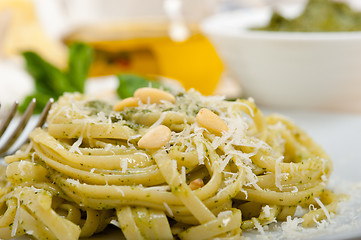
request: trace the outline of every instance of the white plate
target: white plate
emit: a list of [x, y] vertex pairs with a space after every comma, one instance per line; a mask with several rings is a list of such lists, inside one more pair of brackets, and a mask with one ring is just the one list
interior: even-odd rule
[[[350, 200], [344, 202], [339, 204], [338, 213], [327, 226], [318, 229], [314, 228], [293, 230], [286, 232], [280, 230], [272, 231], [265, 231], [268, 238], [256, 231], [244, 232], [243, 235], [252, 239], [354, 239], [361, 239], [361, 156], [360, 152], [361, 146], [361, 115], [357, 115], [303, 111], [282, 110], [272, 109], [265, 109], [265, 114], [277, 112], [287, 116], [308, 132], [325, 150], [332, 158], [334, 165], [334, 170], [331, 176], [329, 187], [339, 193], [346, 193], [350, 195]], [[108, 229], [105, 233], [97, 235], [89, 239], [96, 240], [108, 240], [117, 238], [123, 239], [122, 234], [113, 227]], [[24, 236], [17, 239], [25, 240], [30, 238]]]

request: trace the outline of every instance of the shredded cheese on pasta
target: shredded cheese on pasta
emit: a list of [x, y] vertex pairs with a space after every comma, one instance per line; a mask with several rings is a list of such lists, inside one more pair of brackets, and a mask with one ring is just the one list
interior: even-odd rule
[[[110, 223], [116, 223], [127, 239], [173, 239], [174, 235], [181, 239], [240, 239], [242, 232], [255, 228], [264, 235], [269, 223], [287, 220], [281, 227], [315, 226], [315, 220], [330, 219], [337, 206], [337, 196], [325, 188], [332, 168], [332, 163], [326, 153], [303, 131], [288, 119], [278, 115], [263, 116], [252, 99], [229, 101], [217, 96], [206, 97], [193, 90], [175, 95], [175, 102], [145, 103], [116, 112], [112, 110], [112, 104], [78, 94], [66, 94], [53, 105], [47, 120], [47, 127], [35, 129], [30, 135], [31, 143], [15, 154], [7, 157], [6, 183], [1, 186], [0, 202], [5, 210], [0, 217], [0, 239], [7, 239], [27, 234], [39, 239], [76, 239], [89, 236], [102, 231]], [[171, 130], [170, 141], [156, 149], [141, 149], [137, 143], [149, 130], [162, 124]], [[218, 134], [197, 123], [196, 116], [201, 108], [207, 108], [227, 124], [228, 130]], [[298, 208], [308, 209], [311, 205], [316, 207], [311, 209], [300, 218], [292, 219]], [[202, 185], [192, 190], [188, 184], [197, 179], [201, 179]]]

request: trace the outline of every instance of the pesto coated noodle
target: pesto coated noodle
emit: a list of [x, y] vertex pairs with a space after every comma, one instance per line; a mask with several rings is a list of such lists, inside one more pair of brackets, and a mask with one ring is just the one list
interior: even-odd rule
[[54, 104], [49, 114], [46, 127], [35, 129], [30, 135], [30, 142], [15, 154], [5, 158], [7, 165], [1, 180], [0, 197], [1, 208], [0, 223], [0, 238], [7, 239], [27, 234], [37, 239], [61, 239], [68, 240], [91, 236], [104, 230], [109, 223], [119, 226], [126, 239], [171, 239], [175, 236], [181, 239], [240, 239], [243, 230], [256, 229], [273, 222], [290, 220], [299, 205], [310, 210], [298, 220], [304, 227], [315, 226], [317, 222], [329, 219], [335, 211], [339, 197], [325, 188], [333, 165], [328, 156], [308, 135], [289, 120], [279, 115], [263, 116], [252, 100], [227, 101], [217, 96], [204, 97], [194, 90], [176, 94], [174, 101], [158, 100], [154, 104], [149, 98], [127, 107], [124, 102], [118, 106], [120, 111], [113, 111], [113, 104], [78, 94], [66, 94]]

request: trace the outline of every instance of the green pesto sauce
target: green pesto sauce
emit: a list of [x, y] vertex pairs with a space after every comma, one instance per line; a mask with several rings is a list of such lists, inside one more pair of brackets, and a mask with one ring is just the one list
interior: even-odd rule
[[96, 115], [100, 112], [108, 113], [112, 111], [112, 106], [104, 101], [98, 100], [93, 100], [85, 103], [84, 108], [90, 111], [90, 115]]
[[329, 0], [309, 0], [309, 1], [301, 15], [293, 19], [286, 19], [278, 13], [274, 12], [268, 25], [260, 28], [253, 28], [253, 30], [280, 31], [287, 32], [338, 32], [361, 31], [361, 13], [354, 10], [348, 5], [346, 3], [336, 2]]

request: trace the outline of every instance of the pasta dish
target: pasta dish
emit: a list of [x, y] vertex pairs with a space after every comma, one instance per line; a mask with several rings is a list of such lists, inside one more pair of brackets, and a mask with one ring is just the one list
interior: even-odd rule
[[30, 142], [14, 154], [5, 158], [7, 165], [2, 171], [0, 184], [0, 238], [7, 239], [27, 234], [37, 239], [64, 239], [68, 240], [91, 236], [102, 231], [111, 223], [119, 227], [126, 239], [225, 239], [240, 239], [243, 231], [250, 229], [259, 229], [273, 222], [290, 221], [298, 208], [304, 208], [308, 211], [297, 219], [304, 227], [315, 226], [320, 222], [329, 219], [336, 210], [339, 197], [325, 187], [332, 168], [332, 163], [326, 153], [302, 130], [291, 121], [279, 115], [264, 116], [252, 99], [229, 101], [217, 96], [203, 96], [194, 90], [173, 94], [155, 88], [141, 88], [134, 93], [134, 97], [124, 99], [114, 104], [79, 94], [66, 94], [53, 105], [45, 127], [35, 129], [30, 135]]

